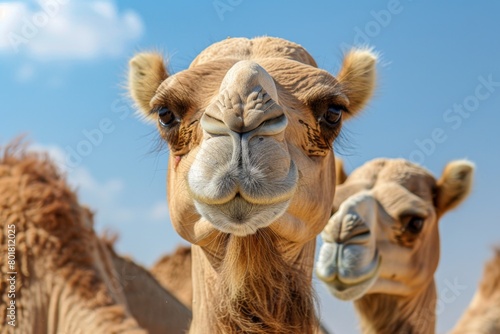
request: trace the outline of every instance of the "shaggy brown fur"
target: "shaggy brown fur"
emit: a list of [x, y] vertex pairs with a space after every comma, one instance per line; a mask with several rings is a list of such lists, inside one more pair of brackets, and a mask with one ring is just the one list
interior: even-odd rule
[[[221, 246], [226, 243], [228, 255], [219, 268], [221, 274], [216, 285], [220, 288], [216, 294], [231, 302], [221, 302], [217, 305], [216, 314], [219, 331], [225, 333], [310, 333], [310, 328], [314, 328], [313, 333], [327, 333], [326, 329], [318, 329], [318, 322], [314, 320], [309, 323], [305, 320], [315, 319], [314, 304], [311, 293], [302, 287], [311, 284], [302, 273], [286, 264], [274, 246], [273, 237], [269, 230], [265, 229], [250, 237], [240, 238], [226, 235], [222, 236], [217, 241]], [[192, 296], [191, 275], [191, 247], [180, 246], [174, 253], [162, 257], [153, 267], [151, 271], [164, 287], [174, 293]], [[258, 264], [260, 260], [273, 265], [272, 275], [262, 266]], [[238, 316], [242, 311], [251, 317], [244, 317]], [[286, 328], [282, 327], [285, 323], [291, 325]], [[261, 292], [257, 297], [253, 291]], [[191, 298], [188, 305], [191, 306]]]
[[500, 333], [500, 248], [497, 248], [493, 259], [488, 262], [485, 267], [480, 285], [470, 305], [451, 333], [454, 334], [467, 334], [471, 333], [478, 334], [495, 334]]
[[[0, 240], [0, 265], [2, 273], [16, 271], [16, 330], [21, 333], [37, 333], [56, 332], [79, 333], [87, 329], [82, 324], [74, 323], [80, 320], [87, 322], [94, 321], [88, 330], [97, 333], [109, 333], [113, 331], [117, 333], [142, 333], [137, 324], [128, 314], [126, 308], [116, 303], [119, 296], [108, 290], [103, 272], [99, 267], [107, 264], [96, 264], [93, 257], [95, 235], [92, 228], [92, 218], [88, 210], [78, 204], [75, 193], [69, 188], [61, 174], [45, 155], [26, 152], [25, 146], [17, 143], [0, 148], [0, 222], [2, 229]], [[2, 320], [0, 324], [0, 333], [9, 332], [12, 328], [5, 324], [8, 300], [6, 280], [2, 279], [0, 286], [0, 316]], [[7, 230], [10, 226], [15, 228], [16, 242], [15, 248], [16, 260], [14, 271], [7, 266]], [[68, 312], [72, 314], [72, 318], [68, 318]], [[57, 302], [51, 299], [62, 298]]]
[[169, 291], [186, 306], [191, 309], [193, 296], [192, 285], [191, 258], [191, 246], [179, 246], [172, 254], [168, 254], [164, 256], [155, 263], [151, 269], [151, 272], [157, 280], [161, 283], [163, 287]]
[[[218, 295], [222, 297], [216, 309], [217, 324], [221, 333], [274, 333], [278, 334], [307, 333], [314, 333], [319, 329], [314, 310], [314, 302], [311, 290], [305, 288], [311, 284], [306, 275], [296, 268], [290, 266], [282, 257], [276, 247], [277, 241], [275, 236], [266, 228], [258, 231], [255, 235], [244, 237], [229, 236], [226, 241], [226, 255], [221, 265], [218, 288]], [[266, 266], [261, 265], [266, 262]]]
[[[151, 272], [162, 286], [176, 297], [188, 308], [192, 308], [192, 299], [193, 293], [192, 288], [191, 257], [191, 246], [180, 246], [171, 254], [167, 254], [155, 263], [151, 270]], [[320, 324], [321, 327], [318, 332], [320, 334], [324, 334], [328, 333], [328, 330]], [[134, 310], [132, 308], [132, 312], [136, 318], [141, 323], [140, 319], [134, 314]]]

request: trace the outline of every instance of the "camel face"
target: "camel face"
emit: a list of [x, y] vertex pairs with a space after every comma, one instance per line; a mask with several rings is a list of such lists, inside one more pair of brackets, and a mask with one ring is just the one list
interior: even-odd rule
[[299, 179], [297, 166], [289, 152], [285, 134], [289, 119], [280, 105], [276, 87], [272, 77], [259, 65], [252, 61], [240, 61], [231, 67], [222, 81], [218, 94], [206, 109], [200, 120], [203, 136], [198, 153], [188, 173], [188, 186], [198, 212], [218, 229], [223, 232], [241, 236], [252, 234], [258, 229], [269, 225], [285, 212], [294, 196]]
[[438, 221], [443, 213], [459, 204], [467, 195], [471, 187], [473, 166], [467, 161], [457, 161], [449, 164], [439, 182], [423, 168], [401, 159], [379, 159], [370, 162], [353, 172], [338, 189], [334, 204], [335, 213], [330, 219], [322, 234], [324, 242], [317, 265], [318, 276], [324, 281], [335, 296], [344, 300], [358, 299], [365, 294], [376, 293], [403, 296], [411, 296], [432, 280], [439, 261], [439, 242]]
[[247, 236], [267, 226], [290, 241], [309, 240], [320, 232], [331, 211], [335, 176], [332, 144], [341, 129], [342, 121], [356, 113], [365, 105], [373, 90], [375, 56], [367, 50], [356, 50], [347, 55], [343, 68], [337, 78], [318, 68], [308, 53], [298, 45], [281, 39], [264, 37], [251, 40], [240, 38], [224, 40], [209, 47], [196, 58], [188, 69], [171, 76], [167, 75], [162, 62], [157, 55], [139, 54], [131, 60], [130, 84], [131, 94], [147, 118], [157, 123], [160, 134], [168, 144], [170, 149], [168, 188], [172, 222], [182, 237], [196, 244], [201, 244], [215, 234], [221, 232], [239, 236]]
[[164, 63], [158, 55], [145, 53], [137, 55], [131, 60], [129, 77], [130, 93], [146, 118], [156, 123], [161, 136], [169, 146], [168, 193], [171, 220], [177, 232], [192, 244], [193, 292], [193, 320], [190, 333], [222, 332], [281, 333], [312, 333], [317, 325], [312, 294], [311, 277], [316, 235], [321, 232], [330, 215], [335, 187], [335, 166], [332, 145], [344, 121], [361, 110], [372, 94], [375, 80], [375, 56], [368, 50], [354, 50], [347, 54], [337, 77], [317, 68], [313, 59], [300, 45], [276, 38], [263, 37], [254, 39], [230, 38], [208, 47], [193, 61], [188, 69], [170, 76], [166, 72]]

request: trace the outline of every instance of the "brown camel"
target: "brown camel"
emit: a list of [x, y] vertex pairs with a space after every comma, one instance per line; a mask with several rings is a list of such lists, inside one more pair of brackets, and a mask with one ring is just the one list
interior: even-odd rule
[[439, 260], [439, 240], [438, 223], [443, 214], [459, 205], [467, 196], [472, 186], [473, 164], [463, 160], [448, 163], [439, 181], [423, 168], [402, 159], [376, 159], [355, 170], [337, 189], [334, 204], [334, 212], [322, 234], [323, 243], [317, 265], [317, 274], [326, 284], [333, 295], [344, 300], [354, 300], [355, 307], [361, 319], [362, 333], [419, 333], [432, 334], [435, 330], [435, 316], [436, 294], [434, 276]]
[[[191, 263], [191, 247], [185, 246], [179, 246], [172, 254], [168, 254], [163, 256], [155, 263], [151, 269], [151, 273], [165, 289], [171, 293], [187, 307], [190, 309], [192, 308], [192, 286]], [[317, 333], [320, 334], [328, 334], [329, 332], [321, 323], [320, 327]]]
[[178, 299], [176, 293], [172, 290], [167, 289], [157, 278], [160, 277], [154, 275], [141, 266], [135, 263], [132, 259], [118, 255], [114, 250], [113, 243], [108, 240], [103, 240], [107, 246], [110, 253], [113, 265], [117, 275], [113, 283], [116, 289], [121, 289], [126, 299], [131, 315], [136, 319], [140, 326], [147, 330], [148, 334], [184, 333], [188, 330], [192, 317], [190, 306], [186, 306], [184, 301]]
[[500, 333], [500, 248], [497, 248], [493, 259], [488, 262], [484, 270], [483, 277], [478, 289], [468, 308], [455, 327], [451, 332], [453, 334], [496, 334]]
[[[43, 154], [28, 152], [21, 144], [13, 144], [0, 149], [0, 223], [3, 232], [0, 241], [0, 256], [7, 261], [0, 261], [1, 273], [9, 273], [9, 280], [3, 279], [0, 284], [0, 293], [2, 300], [0, 304], [0, 333], [121, 333], [147, 333], [132, 316], [140, 305], [145, 308], [152, 304], [146, 295], [151, 292], [156, 297], [159, 291], [165, 291], [156, 282], [157, 288], [148, 286], [151, 280], [143, 279], [142, 268], [136, 267], [135, 276], [126, 282], [120, 281], [124, 272], [116, 262], [125, 261], [115, 254], [110, 254], [108, 248], [96, 235], [93, 229], [93, 218], [90, 211], [78, 203], [77, 198], [53, 163]], [[164, 311], [165, 318], [171, 315], [170, 322], [172, 329], [169, 333], [183, 333], [191, 314], [173, 297], [164, 292], [161, 303], [169, 302], [166, 307], [158, 302], [153, 304]], [[154, 325], [148, 318], [144, 317], [141, 324]]]
[[185, 246], [178, 246], [174, 253], [165, 255], [156, 262], [151, 269], [151, 273], [165, 289], [173, 294], [181, 302], [190, 309], [192, 308], [192, 299], [193, 295], [191, 267], [191, 247]]
[[312, 333], [317, 327], [311, 283], [316, 235], [320, 233], [329, 217], [335, 188], [335, 174], [332, 144], [340, 130], [342, 121], [359, 112], [372, 94], [375, 80], [375, 57], [369, 50], [354, 50], [347, 54], [337, 79], [317, 66], [314, 60], [301, 46], [278, 38], [263, 37], [254, 39], [230, 38], [208, 47], [191, 64], [189, 68], [174, 75], [168, 75], [161, 57], [156, 54], [140, 53], [130, 61], [129, 85], [131, 94], [146, 119], [156, 122], [160, 135], [168, 144], [170, 151], [168, 171], [168, 198], [172, 223], [179, 234], [192, 244], [193, 290], [193, 320], [190, 333]]

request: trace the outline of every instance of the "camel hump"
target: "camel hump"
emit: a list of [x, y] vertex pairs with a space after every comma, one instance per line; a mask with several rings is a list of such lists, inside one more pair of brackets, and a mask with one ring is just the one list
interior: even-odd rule
[[193, 61], [190, 66], [190, 69], [198, 65], [219, 59], [228, 58], [232, 58], [240, 60], [252, 60], [266, 58], [281, 58], [294, 60], [314, 67], [318, 67], [315, 61], [312, 57], [301, 45], [279, 38], [264, 36], [266, 37], [257, 37], [252, 39], [244, 38], [229, 38], [211, 45], [201, 52]]

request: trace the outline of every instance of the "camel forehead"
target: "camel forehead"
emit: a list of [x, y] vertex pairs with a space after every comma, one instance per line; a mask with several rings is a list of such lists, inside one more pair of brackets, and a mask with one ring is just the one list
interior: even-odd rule
[[253, 39], [243, 38], [231, 38], [212, 44], [200, 53], [191, 63], [190, 68], [218, 59], [231, 58], [235, 58], [241, 60], [250, 60], [268, 58], [278, 58], [294, 60], [312, 66], [317, 67], [316, 63], [310, 54], [300, 45], [280, 38], [268, 37], [258, 37]]
[[346, 187], [350, 184], [363, 184], [365, 189], [373, 189], [388, 184], [397, 185], [424, 199], [432, 200], [433, 193], [436, 183], [435, 179], [427, 170], [404, 159], [376, 159], [365, 164], [356, 170], [351, 174], [346, 182]]
[[[277, 91], [279, 95], [283, 96], [285, 104], [293, 104], [293, 107], [301, 108], [303, 104], [315, 99], [336, 97], [342, 103], [347, 104], [347, 101], [335, 77], [326, 71], [288, 59], [270, 58], [263, 58], [255, 61], [239, 60], [232, 58], [223, 58], [200, 64], [195, 67], [187, 69], [169, 77], [159, 87], [151, 105], [162, 104], [170, 105], [166, 102], [174, 102], [174, 110], [175, 104], [184, 105], [196, 105], [196, 109], [202, 109], [210, 103], [227, 84], [223, 85], [225, 80], [233, 69], [244, 64], [252, 64], [264, 70], [269, 80], [278, 83]], [[230, 85], [237, 90], [237, 84], [244, 88], [248, 81], [232, 80]], [[274, 96], [274, 100], [281, 100]], [[291, 103], [285, 101], [296, 101]], [[251, 89], [252, 87], [245, 87]]]

